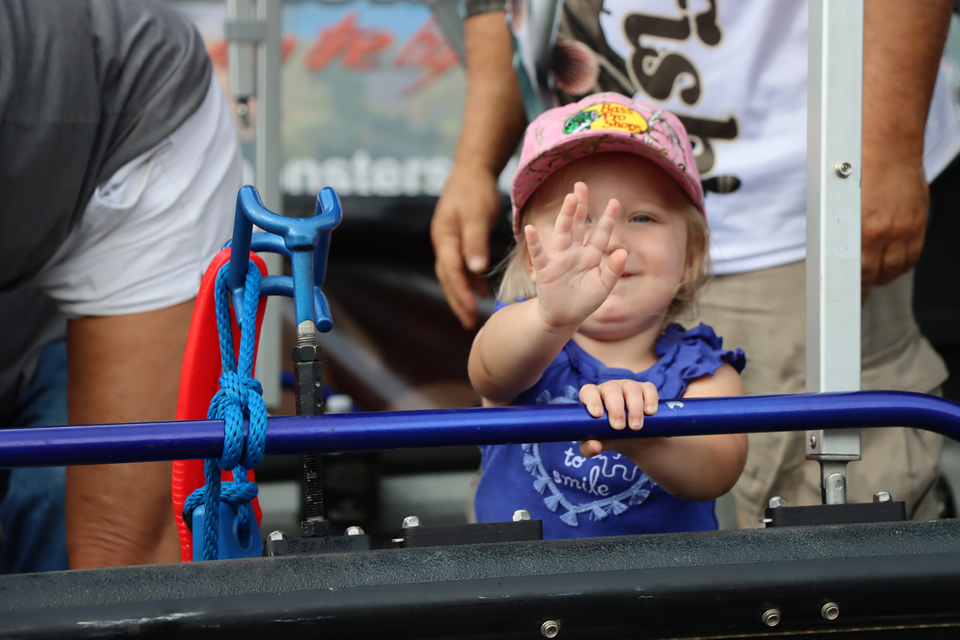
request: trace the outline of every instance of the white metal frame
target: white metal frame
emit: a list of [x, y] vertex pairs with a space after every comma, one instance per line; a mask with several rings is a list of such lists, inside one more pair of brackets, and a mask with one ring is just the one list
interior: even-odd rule
[[[227, 22], [225, 26], [225, 39], [229, 42], [230, 70], [230, 93], [244, 105], [248, 98], [257, 96], [255, 181], [254, 182], [263, 202], [268, 209], [282, 215], [283, 203], [279, 180], [281, 160], [280, 107], [280, 88], [281, 62], [280, 53], [282, 6], [282, 0], [227, 0]], [[265, 404], [271, 409], [279, 406], [281, 398], [281, 363], [282, 323], [280, 306], [268, 304], [261, 328], [258, 348], [256, 377], [261, 382]], [[270, 274], [282, 273], [283, 259], [279, 255], [268, 253], [262, 256]]]
[[[806, 309], [806, 386], [808, 392], [856, 391], [860, 389], [861, 239], [861, 162], [862, 150], [863, 0], [809, 0], [807, 154]], [[860, 430], [808, 430], [806, 440], [807, 458], [820, 461], [825, 503], [834, 504], [846, 502], [846, 463], [860, 459]]]

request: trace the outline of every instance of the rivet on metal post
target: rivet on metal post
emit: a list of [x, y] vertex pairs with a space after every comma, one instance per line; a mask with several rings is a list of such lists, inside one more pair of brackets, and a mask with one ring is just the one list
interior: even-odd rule
[[512, 520], [516, 522], [517, 521], [531, 520], [531, 516], [528, 510], [524, 509], [520, 509], [522, 510], [517, 510], [513, 513]]
[[836, 174], [841, 178], [847, 178], [851, 175], [853, 171], [853, 167], [851, 163], [844, 161], [836, 163], [835, 168]]
[[809, 439], [809, 445], [811, 449], [815, 449], [817, 444], [817, 438], [816, 434], [811, 433]]
[[890, 493], [886, 491], [878, 491], [873, 496], [873, 503], [880, 503], [891, 502], [892, 498]]
[[777, 508], [786, 507], [787, 505], [786, 501], [782, 497], [778, 496], [775, 496], [769, 499], [768, 506], [770, 508]]
[[554, 620], [546, 620], [541, 626], [541, 635], [546, 638], [554, 638], [558, 636], [560, 629], [560, 625], [558, 621]]
[[839, 614], [839, 608], [837, 604], [833, 602], [829, 602], [824, 604], [821, 610], [821, 614], [824, 619], [829, 620], [834, 620], [838, 618]]
[[402, 526], [404, 528], [410, 528], [422, 526], [420, 520], [418, 516], [408, 516], [403, 519]]
[[770, 627], [775, 627], [780, 623], [781, 619], [781, 615], [779, 610], [775, 608], [771, 608], [766, 611], [762, 614], [762, 622], [766, 625]]

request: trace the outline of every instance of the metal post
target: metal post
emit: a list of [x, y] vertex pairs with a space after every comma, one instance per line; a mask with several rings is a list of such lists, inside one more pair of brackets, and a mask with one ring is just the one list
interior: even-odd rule
[[[257, 50], [257, 68], [256, 165], [255, 182], [264, 204], [273, 212], [283, 215], [283, 203], [279, 180], [281, 156], [280, 109], [280, 86], [281, 64], [280, 53], [282, 0], [257, 0], [258, 19], [264, 26], [264, 38]], [[281, 394], [281, 355], [282, 333], [281, 310], [279, 306], [268, 304], [262, 324], [257, 356], [257, 378], [263, 386], [263, 397], [268, 408], [279, 407]], [[270, 274], [282, 273], [283, 261], [280, 255], [268, 253], [262, 255]]]
[[[810, 0], [809, 5], [806, 278], [806, 391], [852, 391], [860, 389], [860, 352], [861, 150], [863, 41], [863, 0]], [[806, 431], [806, 458], [820, 461], [824, 504], [840, 504], [846, 501], [846, 463], [860, 459], [860, 429]]]

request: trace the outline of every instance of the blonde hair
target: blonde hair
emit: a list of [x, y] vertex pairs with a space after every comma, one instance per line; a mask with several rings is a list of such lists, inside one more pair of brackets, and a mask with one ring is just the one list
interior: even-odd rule
[[[691, 203], [682, 209], [687, 231], [686, 264], [691, 264], [693, 276], [679, 283], [673, 300], [665, 313], [664, 326], [690, 311], [695, 311], [696, 296], [711, 278], [711, 270], [708, 252], [709, 242], [709, 232], [704, 215]], [[503, 274], [497, 295], [498, 300], [507, 303], [536, 297], [536, 286], [530, 279], [528, 271], [528, 255], [525, 237], [521, 235], [506, 257], [494, 271]], [[520, 213], [521, 229], [524, 215], [536, 199], [539, 192], [534, 192]]]

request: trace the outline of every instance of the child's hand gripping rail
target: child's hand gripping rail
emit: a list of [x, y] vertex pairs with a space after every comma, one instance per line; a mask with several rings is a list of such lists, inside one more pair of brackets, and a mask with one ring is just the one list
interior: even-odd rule
[[[331, 231], [340, 224], [342, 214], [338, 197], [332, 189], [324, 189], [318, 196], [315, 217], [307, 219], [286, 218], [266, 210], [254, 188], [246, 186], [239, 191], [233, 237], [208, 268], [198, 296], [185, 355], [178, 407], [177, 420], [193, 420], [205, 418], [211, 399], [219, 388], [219, 365], [216, 318], [214, 311], [214, 284], [221, 267], [229, 260], [228, 285], [233, 294], [233, 333], [239, 336], [237, 319], [242, 318], [247, 269], [252, 259], [264, 276], [260, 285], [260, 299], [256, 325], [257, 337], [262, 320], [266, 295], [286, 295], [295, 298], [298, 322], [308, 322], [322, 332], [332, 328], [328, 304], [320, 289], [324, 278]], [[262, 515], [255, 498], [253, 504], [257, 523], [237, 523], [237, 505], [221, 502], [219, 558], [259, 555], [262, 547], [257, 526]], [[204, 528], [188, 526], [182, 516], [184, 503], [189, 495], [204, 484], [202, 460], [174, 462], [173, 497], [184, 562], [193, 559], [194, 539]], [[281, 253], [292, 259], [294, 277], [266, 275], [264, 261], [250, 251]], [[197, 522], [203, 522], [204, 508], [196, 509]], [[254, 223], [267, 232], [252, 234]], [[247, 476], [252, 482], [254, 475], [251, 471]], [[225, 471], [221, 478], [230, 480]], [[239, 348], [240, 339], [233, 342]]]

